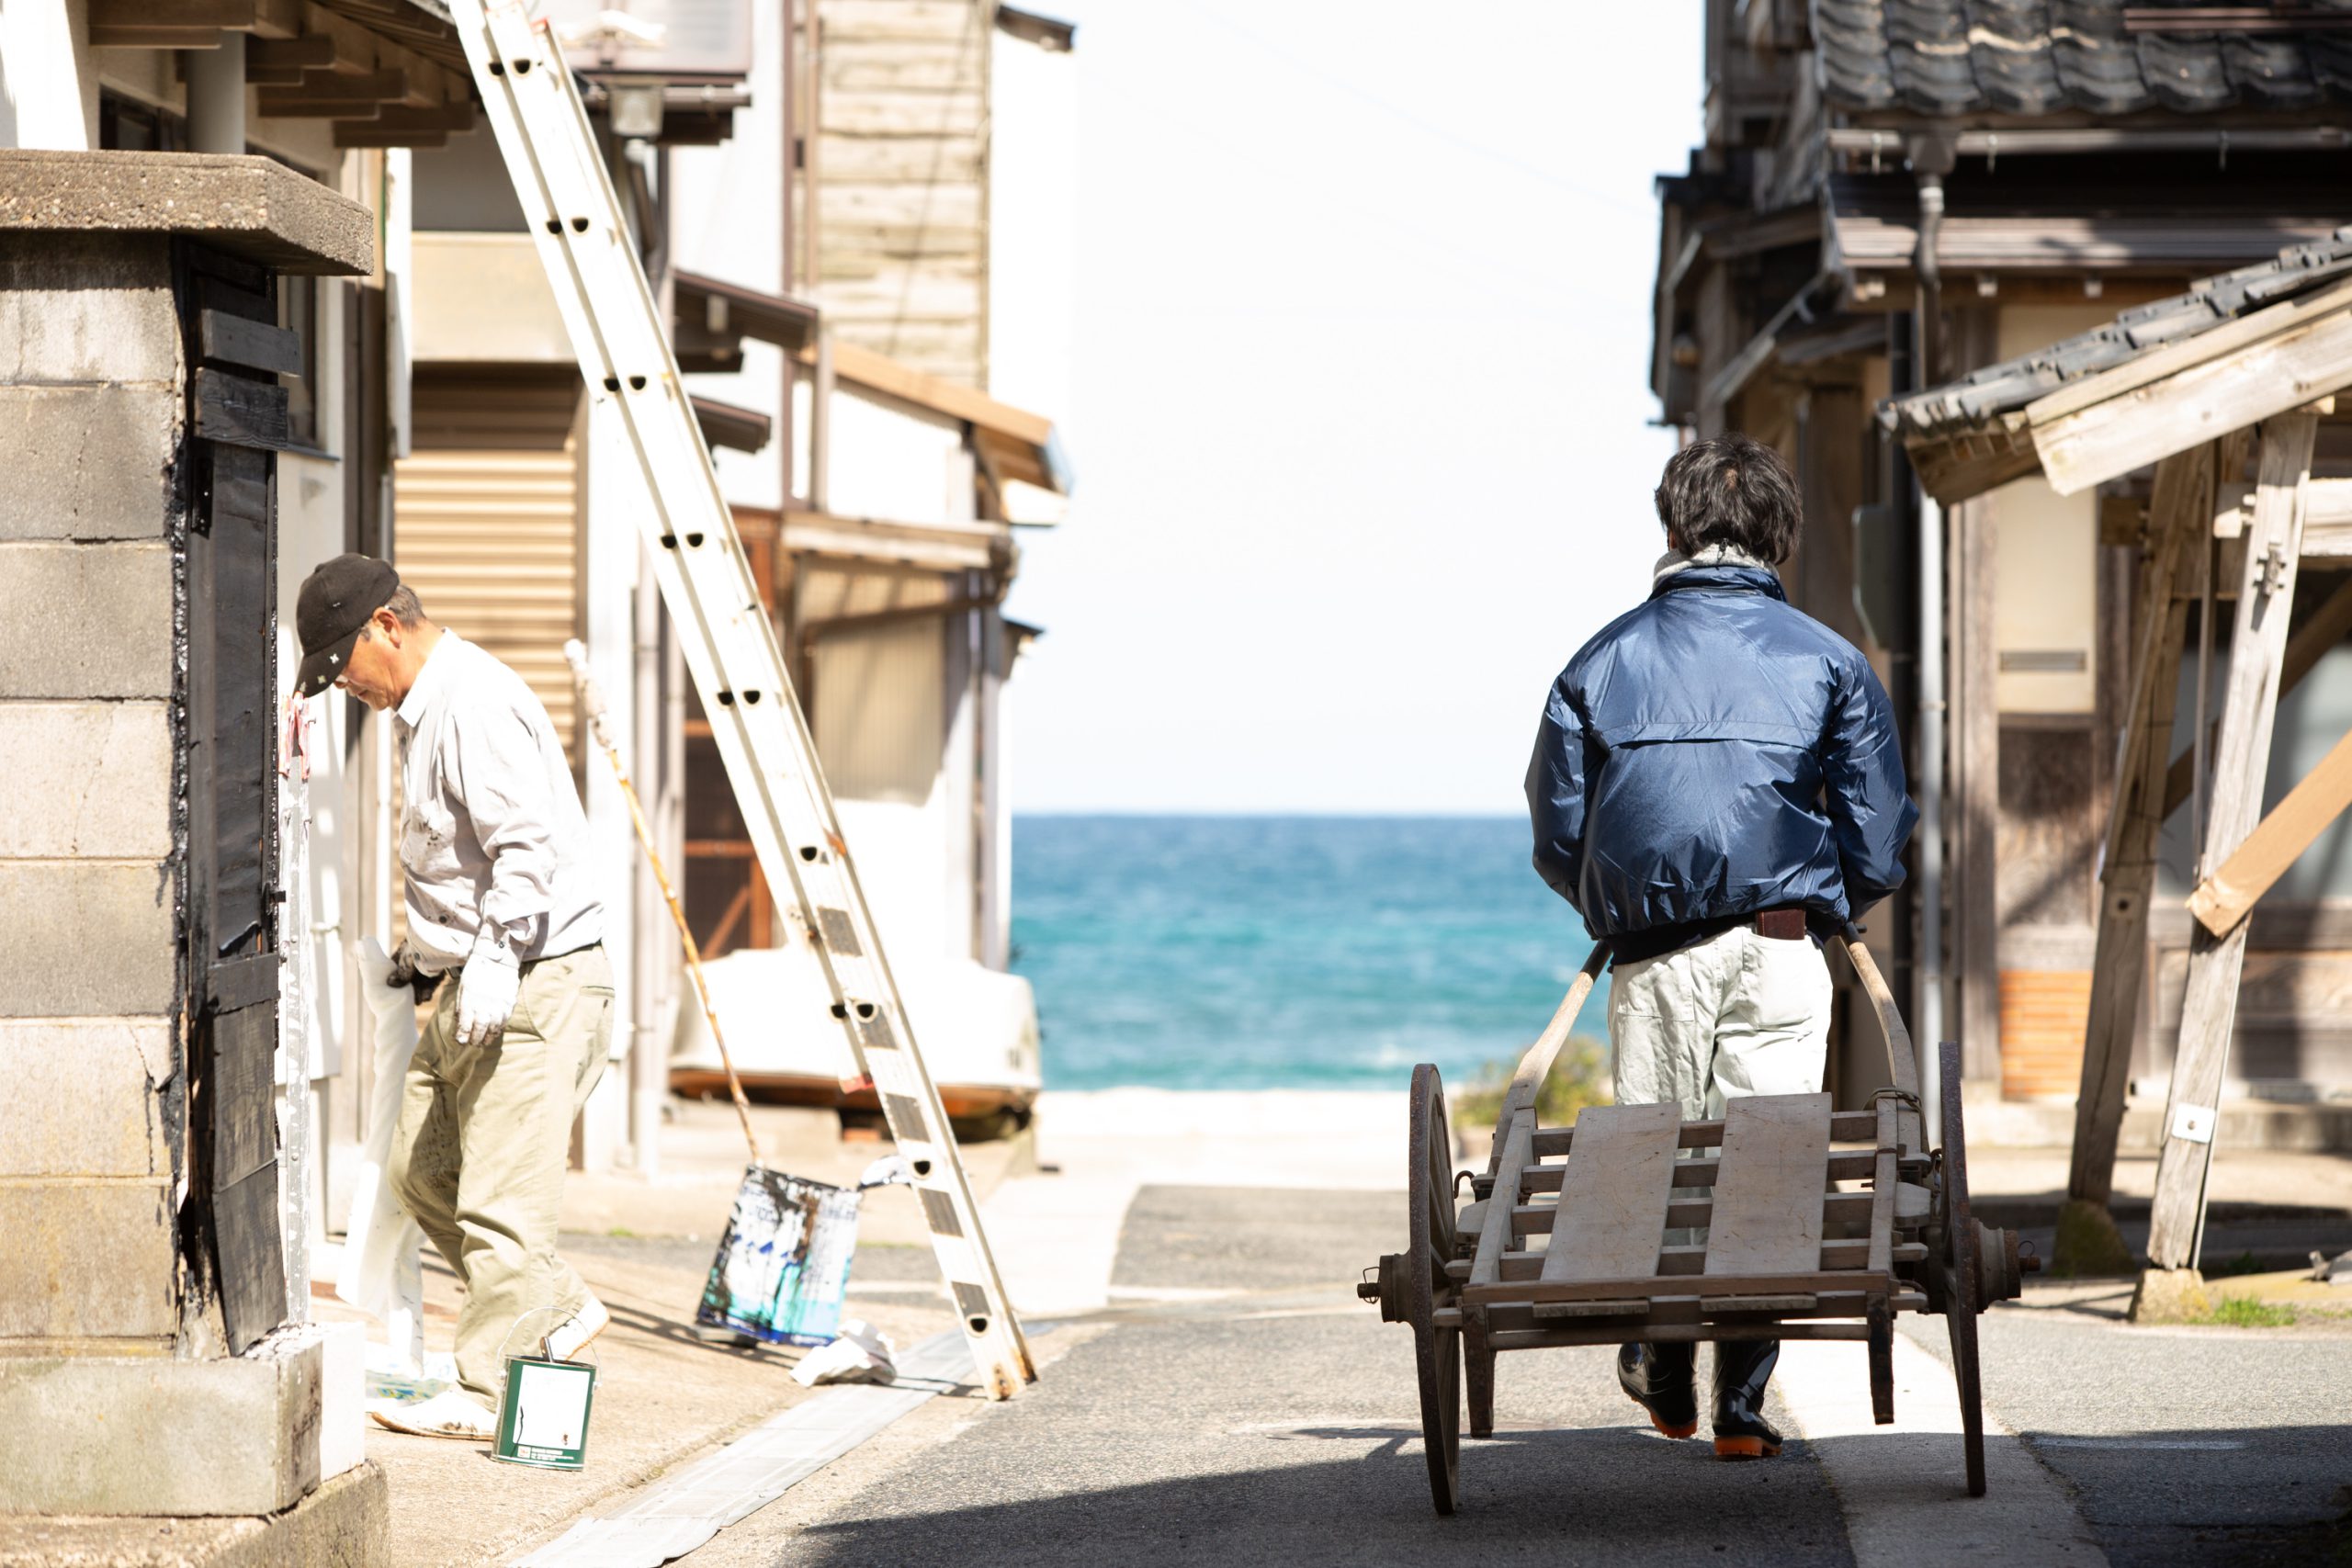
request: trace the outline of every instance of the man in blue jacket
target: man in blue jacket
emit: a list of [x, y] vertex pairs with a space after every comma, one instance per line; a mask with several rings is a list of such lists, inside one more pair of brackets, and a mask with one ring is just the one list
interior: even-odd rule
[[[1902, 884], [1900, 856], [1915, 821], [1890, 702], [1861, 652], [1787, 603], [1775, 570], [1796, 547], [1803, 512], [1791, 472], [1771, 448], [1736, 434], [1688, 446], [1668, 462], [1655, 498], [1668, 544], [1646, 602], [1611, 623], [1581, 649], [1552, 686], [1526, 782], [1538, 871], [1613, 951], [1609, 1024], [1620, 1103], [1676, 1102], [1685, 1119], [1721, 1118], [1727, 1099], [1820, 1090], [1833, 989], [1819, 942]], [[1781, 1440], [1761, 1415], [1777, 1342], [1719, 1343], [1714, 1359], [1713, 1437], [1720, 1459], [1772, 1457]], [[1620, 1382], [1669, 1438], [1696, 1433], [1695, 1346], [1629, 1344], [1619, 1352]]]

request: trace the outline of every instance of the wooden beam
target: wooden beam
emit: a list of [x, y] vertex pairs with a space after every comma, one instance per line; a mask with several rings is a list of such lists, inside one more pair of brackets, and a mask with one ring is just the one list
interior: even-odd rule
[[[2138, 355], [2109, 370], [2060, 388], [2028, 407], [2027, 419], [2034, 424], [2045, 423], [2148, 386], [2331, 313], [2352, 307], [2352, 281], [2346, 281], [2321, 292], [2248, 314], [2182, 341]], [[2224, 471], [2224, 479], [2238, 477]]]
[[2150, 510], [2154, 548], [2143, 568], [2138, 589], [2138, 621], [2115, 797], [2103, 852], [2093, 975], [2070, 1162], [2069, 1196], [2104, 1207], [2111, 1200], [2113, 1171], [2145, 966], [2148, 916], [2156, 867], [2156, 846], [2165, 813], [2153, 808], [2164, 785], [2163, 767], [2170, 744], [2188, 607], [2173, 591], [2190, 554], [2202, 548], [2211, 510], [2215, 447], [2210, 442], [2161, 462]]
[[293, 38], [301, 31], [303, 0], [90, 0], [88, 13], [89, 41], [93, 47], [175, 48], [218, 47], [222, 34], [238, 31], [271, 40]]
[[337, 121], [334, 129], [337, 147], [442, 146], [450, 133], [470, 130], [476, 113], [469, 101], [426, 108], [396, 104], [383, 106], [374, 119], [366, 121]]
[[[2072, 494], [2238, 427], [2276, 417], [2352, 384], [2352, 285], [2344, 285], [2306, 300], [2290, 301], [2139, 358], [2030, 406], [2026, 413], [2044, 473], [2058, 494]], [[2172, 367], [2159, 377], [2144, 373], [2148, 361]]]
[[[2226, 862], [2250, 835], [2260, 811], [2294, 588], [2300, 566], [2303, 485], [2308, 481], [2317, 416], [2298, 412], [2273, 418], [2262, 429], [2256, 503], [2249, 525], [2204, 837], [2206, 862]], [[2200, 928], [2193, 931], [2185, 1000], [2167, 1104], [2151, 1221], [2149, 1258], [2160, 1269], [2192, 1268], [2199, 1241], [2214, 1119], [2233, 1029], [2247, 930], [2243, 922], [2220, 938]]]
[[[220, 32], [250, 30], [257, 19], [256, 0], [174, 0], [167, 5], [153, 0], [89, 0], [87, 17], [88, 39], [92, 47], [164, 48], [218, 47]], [[212, 42], [184, 44], [173, 40], [179, 37], [202, 37], [209, 34]]]
[[[2281, 664], [2279, 690], [2281, 695], [2296, 687], [2326, 653], [2352, 637], [2352, 579], [2346, 579], [2316, 608], [2304, 626], [2291, 633]], [[2190, 797], [2193, 788], [2194, 746], [2173, 758], [2166, 777], [2163, 816], [2166, 818]], [[2218, 733], [2218, 718], [2211, 728]]]
[[2219, 937], [2235, 927], [2313, 840], [2352, 804], [2352, 734], [2347, 734], [2270, 812], [2219, 869], [2211, 873], [2188, 898], [2188, 908], [2207, 931]]

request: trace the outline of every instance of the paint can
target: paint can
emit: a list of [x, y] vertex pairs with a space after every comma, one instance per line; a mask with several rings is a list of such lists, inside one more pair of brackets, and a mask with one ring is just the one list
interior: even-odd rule
[[584, 1467], [588, 1426], [598, 1370], [595, 1362], [556, 1359], [543, 1339], [539, 1354], [509, 1356], [492, 1456], [499, 1461], [543, 1468], [575, 1471]]

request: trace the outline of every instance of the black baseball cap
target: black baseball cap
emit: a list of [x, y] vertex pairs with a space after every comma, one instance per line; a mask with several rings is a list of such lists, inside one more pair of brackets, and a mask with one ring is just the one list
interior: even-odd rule
[[298, 596], [296, 626], [303, 658], [299, 668], [296, 689], [299, 695], [310, 698], [329, 688], [343, 673], [358, 634], [401, 584], [396, 570], [386, 561], [361, 554], [343, 554], [322, 563], [305, 579]]

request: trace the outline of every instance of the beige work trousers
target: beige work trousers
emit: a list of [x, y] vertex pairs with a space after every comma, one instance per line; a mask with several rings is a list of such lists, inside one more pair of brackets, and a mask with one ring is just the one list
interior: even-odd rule
[[1608, 1023], [1614, 1058], [1614, 1096], [1620, 1104], [1675, 1102], [1686, 1121], [1721, 1118], [1728, 1100], [1753, 1095], [1815, 1093], [1822, 1089], [1833, 987], [1824, 955], [1812, 940], [1765, 938], [1751, 926], [1738, 926], [1677, 952], [1615, 966], [1612, 972]]
[[455, 1040], [461, 983], [455, 970], [442, 979], [408, 1072], [387, 1176], [393, 1191], [467, 1286], [456, 1334], [456, 1360], [461, 1386], [495, 1405], [503, 1387], [506, 1356], [536, 1352], [539, 1341], [585, 1303], [586, 1284], [554, 1253], [573, 1121], [605, 1068], [613, 1024], [614, 993], [610, 965], [601, 945], [523, 964], [517, 1001], [499, 1040], [463, 1046]]

